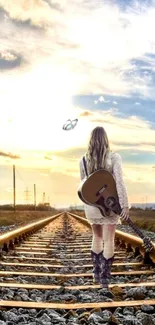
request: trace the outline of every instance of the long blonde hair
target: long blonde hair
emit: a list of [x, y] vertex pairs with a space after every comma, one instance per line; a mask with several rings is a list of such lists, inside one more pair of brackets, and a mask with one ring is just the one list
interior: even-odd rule
[[105, 130], [103, 127], [96, 127], [96, 128], [92, 130], [89, 141], [88, 148], [86, 155], [87, 165], [88, 170], [88, 174], [90, 174], [96, 170], [100, 169], [101, 168], [106, 168], [106, 156], [107, 158], [109, 151], [110, 153], [110, 147], [109, 142], [106, 131]]

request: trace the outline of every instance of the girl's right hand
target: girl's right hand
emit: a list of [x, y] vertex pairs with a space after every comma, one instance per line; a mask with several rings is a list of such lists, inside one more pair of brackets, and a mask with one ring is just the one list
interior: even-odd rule
[[128, 219], [129, 215], [129, 208], [128, 207], [124, 207], [122, 210], [121, 214], [120, 215], [121, 219], [126, 220]]

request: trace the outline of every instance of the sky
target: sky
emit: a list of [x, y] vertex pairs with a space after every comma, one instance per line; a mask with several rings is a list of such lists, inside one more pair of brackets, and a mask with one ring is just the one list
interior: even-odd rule
[[[33, 188], [36, 183], [37, 203], [43, 202], [43, 193], [45, 193], [44, 200], [49, 201], [52, 206], [65, 206], [77, 204], [81, 204], [77, 194], [77, 189], [80, 183], [79, 172], [79, 161], [86, 151], [91, 130], [97, 126], [103, 126], [108, 134], [111, 150], [120, 153], [122, 160], [124, 181], [127, 188], [130, 203], [138, 203], [155, 202], [155, 55], [155, 36], [153, 32], [155, 28], [155, 1], [94, 0], [23, 0], [0, 0], [0, 150], [0, 204], [13, 203], [13, 164], [16, 171], [16, 203], [33, 203]], [[61, 129], [66, 120], [78, 119], [77, 125], [73, 130], [67, 131]]]

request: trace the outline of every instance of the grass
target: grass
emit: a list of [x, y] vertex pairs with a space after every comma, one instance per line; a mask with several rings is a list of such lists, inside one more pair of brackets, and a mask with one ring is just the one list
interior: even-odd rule
[[[0, 226], [7, 226], [18, 223], [22, 224], [39, 220], [42, 218], [54, 215], [60, 212], [54, 209], [51, 211], [16, 211], [15, 213], [12, 211], [0, 211]], [[130, 217], [133, 222], [140, 228], [151, 231], [155, 232], [155, 210], [152, 210], [130, 209]], [[71, 210], [70, 212], [78, 215], [85, 218], [85, 214], [84, 211], [75, 210]], [[123, 220], [122, 224], [126, 224]]]
[[39, 220], [45, 217], [51, 216], [56, 214], [58, 213], [54, 208], [53, 211], [15, 211], [17, 212], [11, 211], [0, 211], [0, 226], [7, 226], [19, 223], [22, 224]]
[[[130, 209], [130, 217], [133, 222], [140, 228], [151, 231], [155, 232], [155, 210], [148, 210], [134, 209]], [[85, 214], [84, 211], [72, 210], [71, 213], [76, 214], [80, 216], [85, 218]], [[126, 222], [122, 221], [122, 224], [127, 224]]]

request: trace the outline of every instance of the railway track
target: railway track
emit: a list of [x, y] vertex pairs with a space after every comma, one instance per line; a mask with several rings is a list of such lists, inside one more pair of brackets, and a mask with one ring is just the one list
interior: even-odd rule
[[106, 291], [99, 285], [93, 284], [92, 277], [92, 264], [90, 256], [91, 236], [91, 230], [89, 225], [85, 219], [70, 213], [62, 213], [24, 227], [20, 229], [14, 230], [0, 236], [1, 257], [0, 258], [0, 325], [23, 324], [28, 324], [32, 325], [39, 324], [61, 324], [65, 325], [88, 324], [136, 324], [138, 325], [155, 324], [155, 248], [150, 254], [146, 254], [142, 245], [142, 240], [132, 235], [126, 234], [120, 231], [116, 231], [115, 259], [112, 268], [112, 275], [110, 287], [110, 292]]

